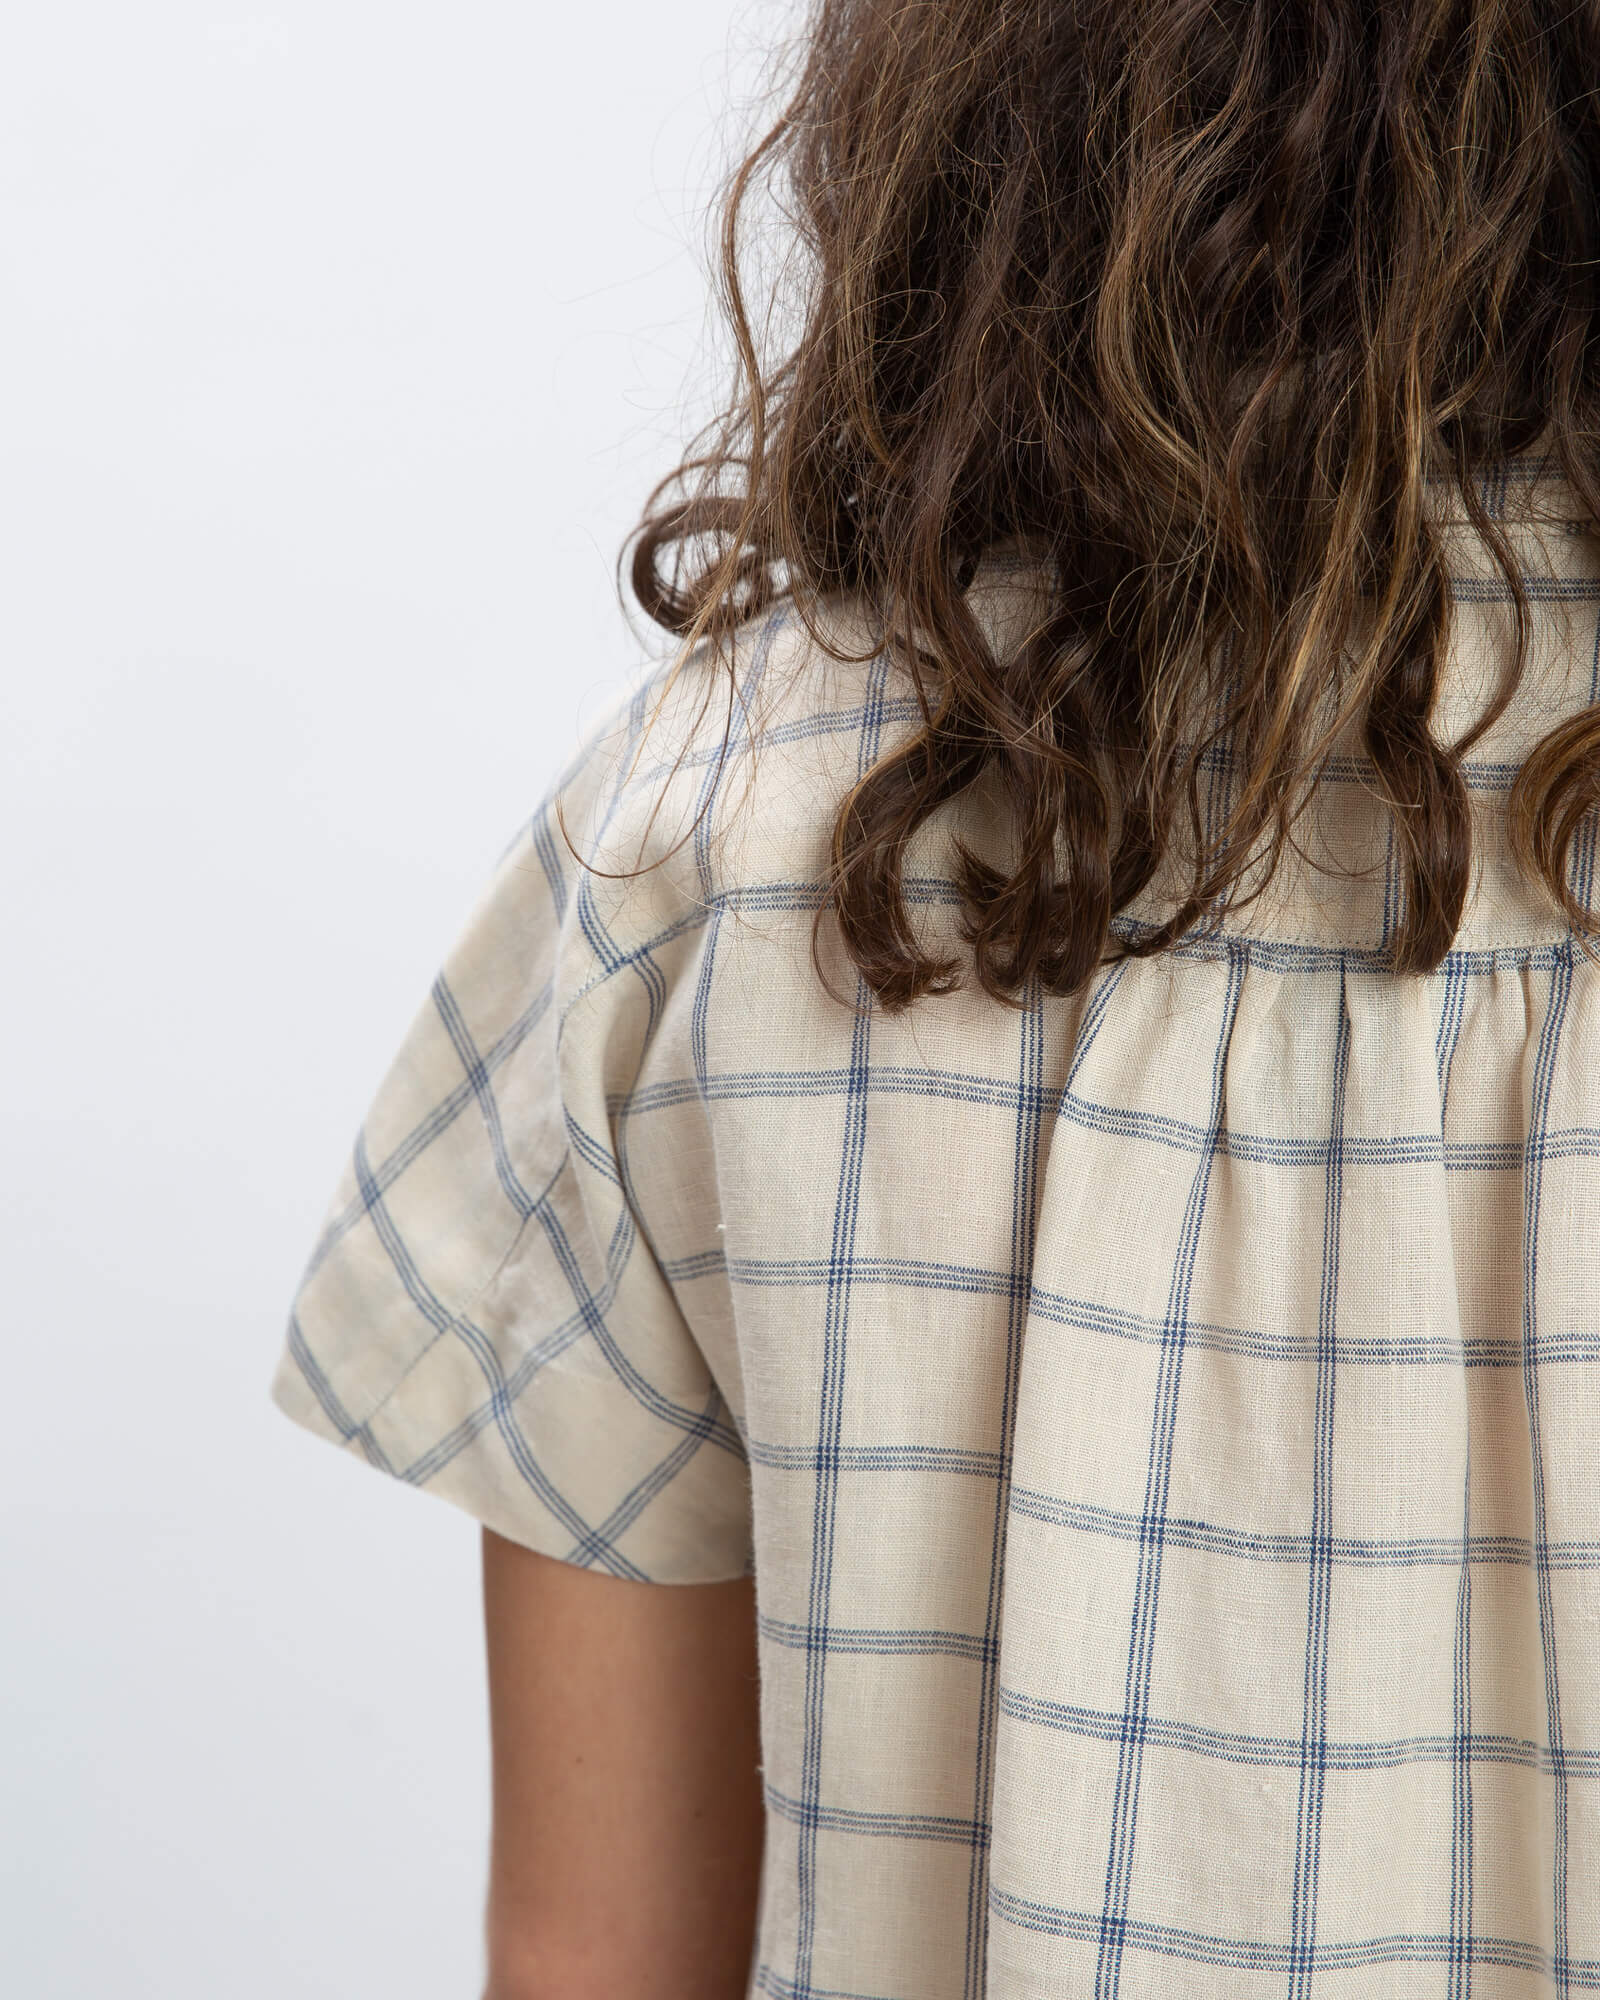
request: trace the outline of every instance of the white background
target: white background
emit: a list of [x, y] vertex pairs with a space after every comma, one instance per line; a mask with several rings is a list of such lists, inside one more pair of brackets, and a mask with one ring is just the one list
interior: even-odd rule
[[0, 1455], [0, 1931], [6, 1990], [24, 2000], [304, 2000], [476, 1996], [488, 1821], [476, 1525], [290, 1426], [266, 1396], [290, 1296], [367, 1101], [492, 863], [604, 704], [667, 639], [631, 631], [613, 595], [616, 547], [724, 378], [706, 274], [705, 201], [756, 120], [767, 44], [796, 25], [785, 0], [613, 0], [609, 6], [312, 0], [271, 8], [53, 2], [10, 14], [0, 84], [0, 856], [3, 894], [5, 1433]]

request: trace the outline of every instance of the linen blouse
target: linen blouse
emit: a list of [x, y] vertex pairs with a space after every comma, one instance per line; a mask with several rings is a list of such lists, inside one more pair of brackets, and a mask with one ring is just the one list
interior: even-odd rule
[[[921, 719], [911, 686], [882, 656], [840, 665], [782, 608], [739, 634], [736, 667], [652, 664], [594, 727], [494, 868], [367, 1111], [294, 1301], [271, 1395], [297, 1424], [553, 1558], [663, 1585], [755, 1575], [767, 1840], [749, 1993], [779, 2000], [1161, 2000], [1564, 1995], [1600, 1987], [1600, 965], [1507, 859], [1499, 808], [1529, 746], [1600, 695], [1600, 549], [1550, 468], [1517, 460], [1483, 479], [1534, 599], [1528, 676], [1465, 766], [1476, 827], [1472, 895], [1452, 949], [1432, 975], [1399, 977], [1387, 961], [1400, 903], [1393, 840], [1358, 741], [1341, 741], [1274, 889], [1157, 956], [1102, 966], [1080, 994], [1000, 1006], [969, 985], [894, 1016], [873, 1005], [828, 924], [815, 972], [810, 939], [839, 798]], [[1453, 741], [1494, 692], [1511, 628], [1509, 594], [1458, 510], [1446, 510], [1456, 621], [1433, 733]], [[983, 781], [920, 829], [906, 859], [906, 898], [924, 941], [960, 952], [949, 839], [1001, 853], [1004, 821]], [[1025, 586], [997, 563], [973, 587], [986, 620], [1021, 615]], [[1133, 936], [1171, 905], [1164, 873], [1113, 924]], [[1574, 844], [1573, 890], [1590, 906], [1594, 822]], [[1237, 774], [1213, 755], [1204, 795], [1220, 815]]]

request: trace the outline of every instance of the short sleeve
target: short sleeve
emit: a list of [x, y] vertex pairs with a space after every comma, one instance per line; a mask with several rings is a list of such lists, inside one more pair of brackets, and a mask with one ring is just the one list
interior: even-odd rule
[[[692, 1583], [752, 1572], [749, 1466], [739, 1425], [651, 1245], [617, 1134], [647, 1046], [662, 1016], [660, 959], [629, 944], [625, 921], [632, 913], [643, 936], [693, 927], [694, 912], [667, 908], [660, 875], [603, 887], [569, 848], [555, 810], [585, 859], [615, 813], [639, 713], [638, 698], [597, 727], [494, 869], [392, 1060], [356, 1136], [293, 1300], [270, 1395], [287, 1417], [391, 1475], [440, 1496], [515, 1542], [571, 1563], [638, 1580]], [[706, 1241], [716, 1243], [714, 1175], [687, 1195], [706, 1202]]]

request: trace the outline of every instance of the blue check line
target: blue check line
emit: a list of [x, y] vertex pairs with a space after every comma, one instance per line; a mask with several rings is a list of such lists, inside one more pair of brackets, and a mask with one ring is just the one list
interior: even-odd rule
[[[551, 1512], [577, 1538], [592, 1532], [575, 1507], [544, 1473], [517, 1422], [501, 1366], [492, 1341], [465, 1313], [450, 1313], [422, 1278], [381, 1197], [373, 1190], [368, 1193], [368, 1207], [375, 1229], [404, 1288], [426, 1320], [435, 1327], [435, 1338], [453, 1334], [467, 1348], [491, 1388], [490, 1407], [498, 1430], [520, 1475]], [[643, 1573], [614, 1550], [604, 1551], [605, 1566], [618, 1575], [639, 1576]], [[365, 1190], [371, 1178], [364, 1147], [358, 1139], [354, 1167]]]
[[[1121, 1946], [1181, 1962], [1210, 1964], [1257, 1972], [1288, 1972], [1292, 1947], [1289, 1943], [1217, 1935], [1183, 1927], [1128, 1919], [1122, 1927]], [[1313, 1970], [1333, 1972], [1394, 1963], [1448, 1963], [1454, 1947], [1448, 1933], [1398, 1933], [1361, 1939], [1317, 1943], [1312, 1952]], [[1003, 1921], [1036, 1933], [1092, 1944], [1101, 1930], [1102, 1918], [1095, 1912], [1059, 1906], [1011, 1894], [991, 1885], [991, 1912]], [[1472, 1940], [1472, 1963], [1551, 1976], [1551, 1955], [1534, 1943], [1480, 1934]], [[1570, 1984], [1585, 1991], [1600, 1990], [1600, 1959], [1570, 1961]]]
[[[366, 1185], [383, 1195], [475, 1099], [476, 1092], [470, 1076], [451, 1089], [428, 1114], [376, 1167], [370, 1168]], [[513, 1055], [547, 1013], [553, 994], [548, 983], [482, 1058], [484, 1070], [490, 1077]], [[316, 1271], [333, 1248], [367, 1213], [365, 1196], [359, 1183], [356, 1194], [323, 1230], [306, 1269], [305, 1279]], [[364, 1128], [359, 1137], [364, 1145], [366, 1136]]]
[[[1215, 1761], [1253, 1768], [1298, 1768], [1302, 1755], [1301, 1738], [1225, 1730], [1166, 1717], [1146, 1716], [1144, 1741]], [[1437, 1734], [1380, 1740], [1328, 1740], [1324, 1767], [1331, 1771], [1362, 1772], [1451, 1763], [1464, 1749], [1453, 1734]], [[1124, 1724], [1120, 1712], [1030, 1695], [1002, 1686], [1000, 1712], [1018, 1723], [1109, 1744], [1118, 1741]], [[1475, 1763], [1525, 1769], [1549, 1777], [1558, 1767], [1587, 1778], [1600, 1777], [1600, 1748], [1579, 1752], [1567, 1748], [1557, 1757], [1535, 1739], [1484, 1732], [1474, 1734], [1465, 1749]]]

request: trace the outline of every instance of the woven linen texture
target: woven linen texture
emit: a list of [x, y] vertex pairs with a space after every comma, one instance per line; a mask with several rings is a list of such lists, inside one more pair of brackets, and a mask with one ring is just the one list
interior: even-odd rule
[[[1102, 968], [1080, 995], [1002, 1009], [971, 989], [886, 1017], [825, 930], [831, 1000], [810, 965], [811, 933], [838, 798], [919, 720], [911, 689], [881, 657], [841, 666], [781, 611], [740, 635], [736, 671], [652, 667], [594, 730], [493, 871], [369, 1108], [295, 1298], [272, 1395], [295, 1422], [541, 1552], [620, 1577], [677, 1584], [755, 1574], [768, 1828], [752, 1992], [782, 2000], [1160, 2000], [1564, 1995], [1600, 1989], [1600, 969], [1507, 862], [1497, 813], [1525, 751], [1561, 716], [1595, 701], [1599, 562], [1567, 496], [1524, 523], [1538, 467], [1511, 466], [1483, 486], [1527, 572], [1536, 625], [1527, 681], [1465, 770], [1480, 832], [1472, 897], [1455, 947], [1432, 976], [1401, 979], [1385, 963], [1400, 895], [1392, 845], [1357, 743], [1331, 758], [1309, 849], [1265, 898], [1160, 956]], [[1434, 732], [1448, 741], [1492, 693], [1511, 626], [1507, 593], [1467, 531], [1451, 525], [1456, 625]], [[956, 940], [949, 835], [999, 853], [1002, 819], [981, 783], [919, 833], [907, 862], [907, 899], [930, 942]], [[1130, 936], [1164, 909], [1161, 879], [1115, 921]], [[1001, 565], [985, 574], [996, 619], [1023, 588]], [[558, 797], [578, 851], [632, 880], [580, 868], [555, 823]], [[1588, 903], [1595, 841], [1584, 829], [1572, 881]], [[1235, 774], [1216, 758], [1205, 779], [1217, 815]], [[1318, 845], [1367, 873], [1319, 872]]]

